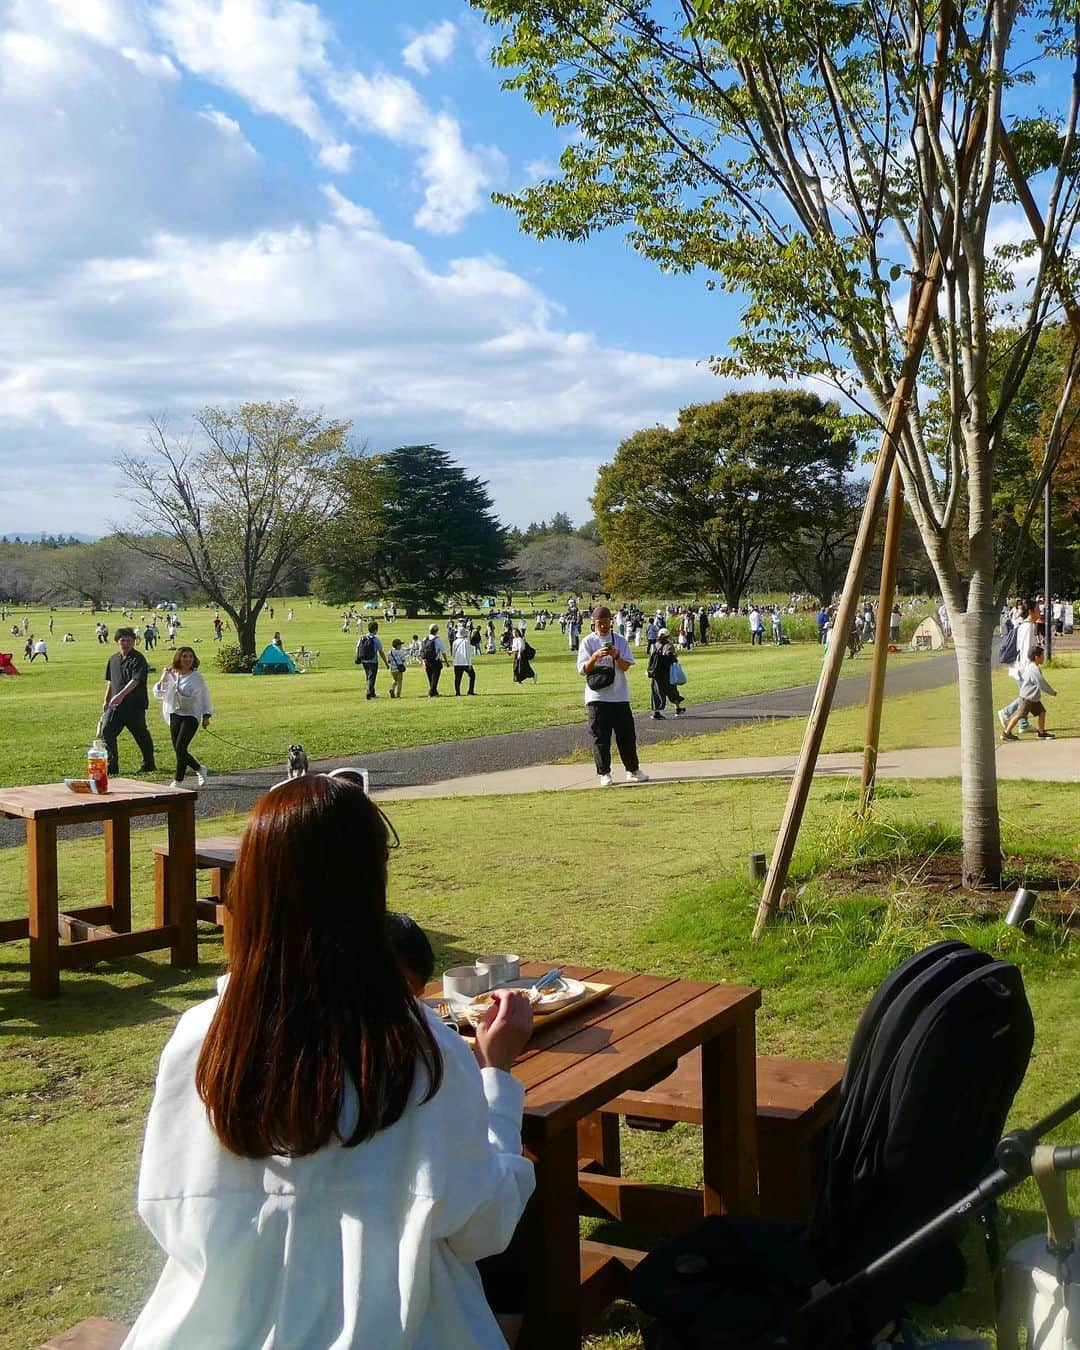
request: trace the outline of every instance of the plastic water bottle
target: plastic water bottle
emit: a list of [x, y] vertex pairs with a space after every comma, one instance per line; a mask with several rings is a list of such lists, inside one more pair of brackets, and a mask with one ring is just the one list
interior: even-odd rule
[[86, 753], [87, 763], [87, 777], [94, 785], [94, 791], [99, 794], [105, 794], [108, 790], [108, 752], [104, 741], [100, 738], [95, 738]]

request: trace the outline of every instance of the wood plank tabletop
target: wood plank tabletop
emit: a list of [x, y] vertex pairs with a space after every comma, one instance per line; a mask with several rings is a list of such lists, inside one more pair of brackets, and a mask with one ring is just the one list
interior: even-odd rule
[[133, 806], [146, 809], [158, 806], [163, 810], [181, 796], [191, 796], [190, 789], [172, 788], [164, 784], [123, 778], [110, 778], [108, 792], [104, 795], [73, 793], [62, 783], [0, 788], [0, 814], [23, 819], [73, 819], [111, 813], [112, 807]]
[[[647, 1075], [674, 1061], [703, 1039], [716, 1034], [742, 1017], [753, 1017], [761, 1001], [761, 990], [753, 987], [692, 981], [588, 967], [566, 966], [567, 977], [612, 985], [609, 996], [546, 1028], [540, 1024], [512, 1070], [526, 1088], [525, 1114], [528, 1132], [553, 1132], [599, 1107]], [[522, 978], [540, 977], [551, 964], [531, 962], [521, 965]]]

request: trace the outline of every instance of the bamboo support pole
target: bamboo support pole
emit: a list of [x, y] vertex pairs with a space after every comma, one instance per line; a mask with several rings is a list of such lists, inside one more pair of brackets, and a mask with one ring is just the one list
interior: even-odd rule
[[859, 815], [865, 815], [871, 807], [875, 785], [884, 689], [889, 643], [889, 622], [894, 598], [899, 559], [903, 517], [903, 485], [898, 465], [894, 464], [891, 477], [888, 511], [870, 681], [860, 794]]

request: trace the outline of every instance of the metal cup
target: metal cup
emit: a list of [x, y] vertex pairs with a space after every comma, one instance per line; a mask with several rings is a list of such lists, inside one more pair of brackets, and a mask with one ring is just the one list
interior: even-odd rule
[[443, 973], [443, 993], [448, 996], [455, 995], [465, 998], [471, 998], [487, 991], [491, 988], [486, 972], [482, 974], [475, 965], [451, 968]]
[[515, 954], [503, 953], [479, 957], [475, 964], [476, 971], [487, 978], [489, 982], [486, 987], [493, 989], [519, 978], [520, 974], [520, 958]]
[[1032, 914], [1037, 896], [1035, 892], [1019, 887], [1015, 894], [1004, 921], [1008, 925], [1027, 931], [1034, 927]]

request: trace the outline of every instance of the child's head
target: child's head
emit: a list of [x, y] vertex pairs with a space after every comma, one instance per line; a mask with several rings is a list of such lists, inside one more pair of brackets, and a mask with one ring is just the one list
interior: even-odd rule
[[1031, 659], [1037, 664], [1041, 665], [1045, 659], [1045, 650], [1044, 646], [1036, 644], [1031, 647], [1030, 652]]
[[394, 650], [400, 649], [403, 646], [402, 639], [399, 637], [393, 639], [391, 645]]
[[435, 957], [430, 943], [422, 928], [409, 916], [400, 912], [386, 911], [386, 924], [389, 943], [401, 967], [407, 983], [414, 994], [419, 994], [432, 977], [435, 967]]

